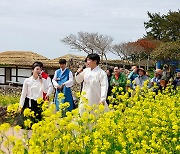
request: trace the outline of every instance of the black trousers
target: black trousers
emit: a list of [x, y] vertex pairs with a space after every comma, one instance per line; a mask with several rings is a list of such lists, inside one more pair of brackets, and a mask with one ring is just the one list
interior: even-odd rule
[[[41, 109], [38, 107], [37, 102], [36, 100], [30, 99], [26, 97], [25, 100], [24, 105], [22, 109], [23, 111], [27, 108], [31, 109], [31, 111], [34, 111], [35, 115], [37, 120], [40, 121], [42, 117], [41, 116]], [[29, 106], [29, 105], [29, 100], [31, 104], [31, 106]]]

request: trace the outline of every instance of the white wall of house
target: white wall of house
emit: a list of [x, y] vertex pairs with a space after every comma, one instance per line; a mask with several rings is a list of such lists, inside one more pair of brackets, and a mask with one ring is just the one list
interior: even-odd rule
[[[32, 72], [32, 69], [27, 69], [29, 68], [25, 69], [22, 69], [18, 68], [18, 83], [19, 81], [22, 85], [23, 84], [25, 79], [28, 77], [30, 77]], [[23, 77], [20, 77], [21, 76]]]
[[[4, 84], [5, 77], [4, 76], [0, 76], [0, 84]], [[5, 73], [5, 69], [4, 68], [0, 68], [0, 75], [4, 75]]]
[[[24, 82], [24, 81], [26, 78], [31, 76], [32, 70], [29, 68], [25, 69], [27, 68], [20, 69], [22, 68], [18, 68], [18, 75], [17, 73], [18, 77], [17, 79], [22, 85]], [[16, 68], [12, 68], [11, 71], [11, 81], [16, 82]], [[0, 76], [0, 84], [4, 84], [5, 80], [5, 76]], [[0, 75], [5, 75], [5, 68], [0, 68]]]
[[22, 85], [24, 82], [24, 80], [27, 78], [19, 77], [18, 78], [18, 83], [19, 81]]
[[17, 82], [16, 81], [16, 77], [11, 77], [11, 81]]
[[32, 70], [30, 69], [22, 69], [18, 68], [18, 76], [22, 76], [29, 77], [31, 76]]
[[[30, 68], [18, 68], [17, 81], [22, 84], [23, 84], [25, 79], [31, 76], [32, 72], [32, 69]], [[0, 77], [0, 84], [5, 84], [4, 81], [5, 83], [5, 72], [5, 68], [0, 68]], [[11, 81], [16, 82], [16, 68], [12, 68], [11, 71]], [[55, 69], [48, 69], [48, 74], [50, 75], [54, 75]], [[1, 76], [2, 75], [4, 75], [4, 76]]]
[[5, 79], [4, 76], [0, 76], [0, 84], [4, 84]]
[[5, 73], [5, 68], [0, 68], [0, 75], [4, 75]]
[[12, 68], [11, 74], [12, 76], [16, 76], [16, 68]]

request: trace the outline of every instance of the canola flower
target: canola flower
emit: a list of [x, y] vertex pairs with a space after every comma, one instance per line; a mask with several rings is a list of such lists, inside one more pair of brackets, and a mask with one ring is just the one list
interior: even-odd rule
[[32, 112], [31, 109], [27, 108], [26, 108], [23, 113], [24, 115], [24, 117], [31, 117], [35, 118], [35, 114], [33, 110]]
[[0, 131], [1, 133], [6, 131], [10, 128], [10, 124], [8, 123], [4, 123], [0, 125]]
[[[142, 88], [137, 86], [134, 95], [130, 97], [129, 94], [133, 91], [129, 90], [126, 94], [119, 95], [122, 89], [115, 89], [113, 97], [110, 98], [111, 101], [115, 101], [116, 105], [110, 105], [110, 111], [104, 112], [104, 105], [94, 106], [87, 106], [88, 102], [86, 98], [81, 99], [83, 104], [85, 102], [85, 112], [80, 116], [77, 108], [71, 112], [66, 112], [66, 116], [63, 117], [61, 111], [54, 113], [53, 111], [54, 107], [53, 104], [45, 107], [42, 113], [44, 116], [43, 120], [32, 125], [32, 134], [28, 142], [28, 147], [24, 145], [22, 141], [12, 137], [7, 139], [7, 145], [11, 145], [14, 153], [18, 153], [18, 150], [22, 152], [26, 151], [31, 154], [36, 153], [38, 154], [45, 153], [53, 154], [58, 153], [92, 153], [96, 154], [115, 153], [115, 154], [122, 153], [180, 153], [180, 90], [175, 91], [170, 88], [168, 88], [161, 93], [155, 94], [152, 89], [147, 88], [148, 83]], [[0, 131], [4, 131], [8, 129], [8, 124], [0, 125]], [[27, 119], [24, 124], [28, 127], [31, 126], [31, 122]], [[65, 103], [60, 107], [63, 109], [67, 108], [69, 103]], [[12, 142], [18, 141], [15, 145]], [[60, 98], [64, 98], [63, 94]], [[19, 144], [19, 150], [17, 147]], [[78, 95], [82, 97], [84, 96]]]
[[60, 93], [59, 92], [58, 97], [60, 100], [65, 99], [64, 93]]
[[40, 104], [38, 105], [43, 104], [44, 101], [43, 98], [38, 98], [37, 100], [37, 104]]
[[14, 128], [15, 131], [18, 132], [20, 131], [21, 127], [18, 125], [17, 124]]
[[7, 107], [7, 114], [10, 116], [14, 118], [16, 115], [18, 111], [19, 105], [19, 103], [14, 103], [16, 104], [12, 104]]

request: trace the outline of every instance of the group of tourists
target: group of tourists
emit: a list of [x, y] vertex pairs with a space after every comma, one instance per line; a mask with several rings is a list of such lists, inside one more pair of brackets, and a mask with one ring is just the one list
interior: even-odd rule
[[[100, 61], [100, 56], [97, 54], [89, 54], [85, 60], [85, 66], [78, 69], [74, 76], [72, 72], [66, 67], [66, 59], [59, 59], [59, 63], [60, 69], [56, 70], [52, 81], [48, 74], [43, 70], [43, 66], [42, 62], [34, 62], [32, 66], [32, 76], [26, 79], [25, 79], [20, 100], [20, 109], [22, 113], [25, 108], [29, 108], [35, 112], [35, 114], [39, 114], [37, 99], [41, 97], [45, 100], [49, 100], [49, 97], [53, 92], [55, 88], [54, 98], [54, 102], [56, 106], [56, 109], [58, 112], [60, 103], [69, 102], [70, 106], [66, 109], [71, 112], [75, 107], [72, 94], [71, 89], [74, 83], [74, 77], [77, 83], [81, 84], [81, 91], [83, 91], [85, 96], [88, 100], [88, 104], [91, 105], [97, 104], [96, 105], [102, 104], [105, 106], [105, 110], [108, 110], [108, 103], [107, 96], [111, 96], [111, 91], [114, 86], [122, 87], [124, 93], [127, 89], [127, 79], [131, 80], [130, 81], [130, 88], [135, 89], [136, 85], [142, 87], [145, 81], [149, 80], [148, 87], [152, 87], [155, 83], [159, 87], [155, 90], [156, 92], [163, 87], [165, 87], [168, 82], [169, 78], [168, 73], [160, 69], [156, 69], [154, 72], [154, 77], [151, 79], [143, 68], [137, 68], [137, 66], [133, 66], [131, 69], [131, 73], [127, 76], [123, 73], [123, 69], [118, 67], [118, 66], [113, 69], [107, 69], [107, 71], [102, 70], [99, 65]], [[173, 82], [174, 87], [180, 86], [180, 71], [176, 78]], [[78, 107], [80, 115], [84, 110], [84, 104], [81, 99]], [[59, 102], [58, 95], [60, 92], [64, 93], [65, 98]]]
[[[179, 87], [180, 85], [180, 72], [176, 72], [178, 73], [174, 76], [171, 75], [167, 68], [167, 65], [166, 65], [162, 68], [164, 69], [158, 69], [154, 70], [154, 77], [152, 78], [150, 78], [148, 74], [144, 69], [145, 68], [139, 68], [136, 66], [132, 66], [131, 71], [127, 76], [123, 73], [122, 68], [114, 67], [114, 74], [112, 69], [109, 69], [106, 71], [108, 76], [109, 82], [109, 89], [110, 89], [108, 94], [110, 97], [111, 93], [111, 89], [115, 86], [122, 87], [124, 92], [130, 87], [131, 89], [135, 89], [138, 85], [141, 89], [144, 85], [144, 81], [148, 81], [147, 87], [150, 88], [156, 85], [155, 89], [154, 87], [153, 90], [154, 92], [158, 93], [159, 89], [161, 91], [166, 87], [169, 82], [170, 84], [170, 79], [172, 79], [171, 84], [172, 84], [174, 89], [176, 89], [178, 85]], [[130, 84], [128, 85], [126, 81], [129, 80], [130, 80]]]

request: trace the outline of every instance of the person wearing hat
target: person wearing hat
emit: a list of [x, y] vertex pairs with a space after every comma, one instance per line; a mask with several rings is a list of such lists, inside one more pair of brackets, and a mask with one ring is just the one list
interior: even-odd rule
[[149, 77], [146, 76], [146, 72], [143, 68], [139, 68], [138, 67], [137, 72], [139, 76], [135, 78], [133, 87], [135, 90], [135, 87], [139, 85], [141, 89], [143, 86], [145, 81], [149, 80]]
[[156, 69], [154, 72], [154, 76], [151, 80], [151, 85], [153, 86], [155, 82], [158, 86], [160, 85], [160, 81], [162, 76], [163, 71], [160, 69]]
[[131, 83], [133, 82], [135, 78], [139, 76], [137, 72], [137, 66], [132, 66], [131, 71], [132, 71], [128, 76], [129, 81], [130, 79], [130, 86], [132, 89], [133, 84]]

